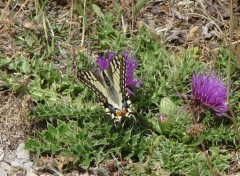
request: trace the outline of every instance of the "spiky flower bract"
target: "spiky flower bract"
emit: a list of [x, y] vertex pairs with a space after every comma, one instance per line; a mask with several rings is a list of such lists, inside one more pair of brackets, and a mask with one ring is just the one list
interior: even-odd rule
[[[133, 94], [133, 92], [134, 91], [130, 90], [130, 86], [140, 87], [141, 81], [135, 80], [134, 77], [134, 72], [136, 69], [138, 65], [136, 58], [134, 56], [130, 56], [127, 52], [123, 52], [120, 54], [122, 54], [126, 61], [126, 89], [129, 94]], [[96, 61], [98, 66], [100, 70], [106, 70], [109, 68], [109, 64], [110, 62], [117, 53], [115, 52], [109, 52], [105, 55], [102, 55], [97, 58]]]
[[212, 73], [208, 74], [193, 74], [192, 77], [192, 82], [191, 87], [192, 85], [192, 95], [194, 99], [195, 100], [200, 102], [204, 107], [209, 109], [213, 111], [217, 116], [223, 116], [226, 111], [228, 111], [228, 108], [226, 104], [227, 100], [227, 89], [223, 82], [221, 81], [215, 73]]

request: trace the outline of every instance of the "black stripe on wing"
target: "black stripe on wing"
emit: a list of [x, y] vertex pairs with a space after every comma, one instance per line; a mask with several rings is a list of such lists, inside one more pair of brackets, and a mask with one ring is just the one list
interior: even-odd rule
[[[120, 54], [115, 56], [114, 57], [110, 62], [110, 66], [108, 72], [112, 79], [115, 86], [118, 87], [118, 88], [121, 93], [125, 93], [126, 87], [126, 62], [124, 57]], [[116, 79], [118, 80], [115, 80]]]
[[105, 89], [103, 85], [101, 77], [94, 73], [90, 71], [79, 71], [77, 74], [78, 80], [85, 85], [92, 91], [95, 93], [95, 94], [103, 104], [108, 103], [107, 98], [104, 94], [105, 93]]
[[120, 84], [121, 90], [124, 94], [126, 91], [126, 61], [125, 57], [121, 55], [122, 59], [120, 60], [122, 61], [120, 71]]

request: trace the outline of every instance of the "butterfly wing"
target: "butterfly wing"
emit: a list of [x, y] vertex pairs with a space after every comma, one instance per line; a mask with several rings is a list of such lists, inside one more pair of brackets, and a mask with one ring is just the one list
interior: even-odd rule
[[110, 61], [110, 65], [108, 70], [108, 74], [111, 79], [112, 79], [113, 83], [115, 86], [116, 90], [120, 93], [125, 93], [126, 84], [125, 86], [126, 78], [126, 63], [125, 58], [121, 55], [117, 55]]
[[[126, 60], [124, 56], [120, 54], [118, 55], [117, 55], [110, 61], [110, 65], [108, 71], [108, 77], [111, 78], [114, 86], [114, 89], [118, 96], [118, 103], [114, 106], [117, 107], [123, 112], [121, 112], [122, 116], [129, 116], [132, 112], [129, 107], [131, 107], [131, 102], [126, 91]], [[121, 115], [118, 120], [121, 121]]]
[[78, 75], [78, 80], [85, 85], [93, 92], [95, 93], [95, 94], [99, 99], [102, 103], [107, 103], [108, 101], [106, 95], [107, 94], [104, 86], [104, 82], [100, 75], [97, 74], [91, 71], [79, 71], [77, 77]]
[[122, 109], [123, 95], [124, 92], [125, 94], [125, 81], [126, 77], [125, 73], [126, 67], [126, 63], [125, 58], [121, 55], [117, 55], [110, 61], [108, 70], [106, 72], [104, 71], [102, 72], [104, 81], [105, 81], [106, 86], [107, 96], [109, 104], [113, 105], [115, 108]]

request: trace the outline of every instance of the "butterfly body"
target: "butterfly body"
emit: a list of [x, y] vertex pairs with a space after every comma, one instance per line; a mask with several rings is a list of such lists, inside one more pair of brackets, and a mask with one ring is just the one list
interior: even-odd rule
[[88, 87], [91, 91], [92, 90], [99, 99], [106, 111], [106, 113], [111, 114], [113, 120], [116, 121], [121, 121], [122, 117], [130, 116], [128, 115], [132, 113], [131, 112], [130, 107], [131, 103], [129, 99], [128, 100], [128, 95], [126, 91], [126, 84], [125, 86], [126, 78], [126, 63], [125, 58], [121, 55], [115, 55], [110, 62], [107, 70], [101, 70], [99, 73], [91, 71], [79, 71], [78, 74], [78, 80]]

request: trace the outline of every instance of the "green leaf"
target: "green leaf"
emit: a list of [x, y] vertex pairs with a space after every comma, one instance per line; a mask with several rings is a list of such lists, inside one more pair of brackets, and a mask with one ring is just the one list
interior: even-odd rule
[[25, 149], [26, 149], [33, 152], [34, 151], [38, 150], [39, 144], [39, 142], [38, 141], [33, 139], [29, 139], [25, 144]]
[[57, 123], [58, 123], [57, 131], [58, 129], [59, 135], [63, 135], [68, 131], [70, 131], [70, 129], [66, 123], [62, 123], [64, 122], [60, 120], [59, 119]]
[[124, 136], [123, 141], [124, 145], [126, 143], [128, 143], [128, 142], [131, 138], [131, 131], [127, 131]]
[[84, 155], [84, 160], [82, 161], [81, 166], [85, 169], [87, 169], [90, 165], [91, 160], [89, 155], [87, 154]]
[[119, 2], [118, 4], [115, 0], [114, 3], [114, 11], [118, 13], [120, 12], [121, 8], [119, 4]]
[[200, 142], [198, 138], [197, 138], [189, 145], [195, 147], [200, 145]]
[[138, 159], [142, 162], [145, 158], [145, 157], [142, 152], [138, 154]]
[[24, 73], [29, 73], [30, 71], [30, 66], [28, 61], [24, 59], [22, 62], [21, 69]]
[[216, 156], [215, 157], [219, 155], [219, 151], [218, 147], [212, 147], [208, 150], [210, 150], [212, 154], [212, 156]]
[[136, 3], [134, 11], [134, 15], [138, 15], [141, 10], [142, 9], [144, 5], [148, 0], [140, 0]]
[[94, 160], [98, 163], [100, 163], [101, 162], [103, 158], [102, 157], [101, 152], [97, 151], [95, 152], [94, 153]]
[[48, 131], [44, 131], [42, 134], [42, 136], [47, 142], [54, 143], [55, 141], [55, 139], [52, 134]]
[[161, 114], [165, 114], [169, 115], [173, 114], [176, 110], [176, 106], [174, 104], [171, 100], [170, 98], [166, 97], [165, 97], [161, 99], [160, 106], [160, 110]]
[[53, 143], [49, 143], [51, 144], [48, 144], [48, 146], [50, 150], [52, 153], [57, 153], [55, 152], [59, 151], [59, 147]]
[[12, 61], [12, 59], [8, 57], [4, 59], [0, 59], [0, 67], [3, 67], [9, 65]]
[[56, 136], [58, 134], [58, 130], [52, 125], [53, 124], [47, 123], [48, 132], [52, 133], [51, 134], [51, 135]]
[[100, 7], [95, 4], [92, 4], [92, 8], [95, 13], [100, 17], [102, 18], [104, 16], [103, 12], [102, 12]]

